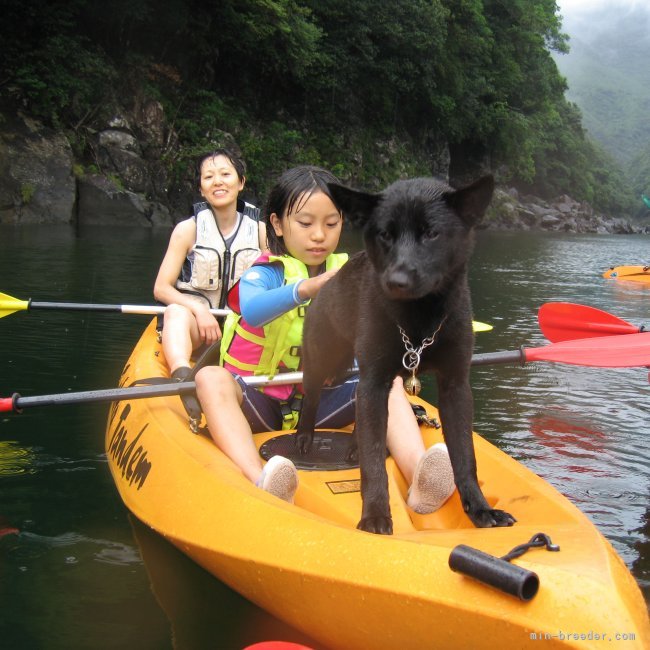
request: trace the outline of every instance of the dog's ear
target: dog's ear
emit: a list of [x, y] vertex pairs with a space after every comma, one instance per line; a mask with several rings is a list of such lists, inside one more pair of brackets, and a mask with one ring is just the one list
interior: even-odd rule
[[360, 227], [365, 225], [373, 211], [382, 198], [381, 194], [371, 194], [351, 189], [342, 185], [331, 183], [327, 184], [335, 204], [352, 226], [356, 227]]
[[495, 185], [493, 176], [489, 174], [479, 179], [473, 183], [467, 186], [446, 194], [445, 198], [448, 204], [456, 211], [459, 216], [468, 227], [474, 226], [483, 216], [491, 200]]

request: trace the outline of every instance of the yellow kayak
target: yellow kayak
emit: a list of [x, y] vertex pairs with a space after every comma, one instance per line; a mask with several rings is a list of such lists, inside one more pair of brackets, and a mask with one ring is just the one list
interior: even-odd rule
[[615, 279], [625, 281], [630, 281], [650, 284], [650, 267], [638, 265], [629, 265], [625, 266], [617, 266], [609, 269], [603, 273], [603, 277], [607, 279]]
[[[391, 458], [387, 462], [394, 535], [380, 536], [356, 530], [361, 510], [359, 469], [346, 467], [302, 469], [294, 506], [284, 502], [253, 486], [206, 435], [190, 433], [179, 396], [112, 403], [106, 434], [106, 451], [115, 484], [128, 510], [211, 573], [257, 605], [331, 649], [360, 650], [447, 648], [539, 647], [578, 648], [602, 647], [603, 641], [627, 640], [625, 647], [650, 648], [648, 612], [638, 585], [614, 549], [584, 514], [542, 479], [475, 433], [479, 479], [489, 504], [512, 513], [518, 522], [511, 528], [474, 529], [455, 494], [438, 512], [419, 516], [406, 506], [407, 484]], [[499, 558], [542, 531], [561, 549], [533, 548], [510, 563], [535, 573], [540, 581], [536, 594], [524, 600], [449, 568], [450, 552], [461, 544]], [[153, 322], [134, 349], [121, 377], [121, 385], [167, 373]], [[440, 429], [422, 425], [422, 434], [427, 446], [443, 439]], [[278, 431], [255, 436], [263, 450], [278, 443]], [[431, 419], [437, 418], [437, 409], [417, 398]], [[322, 434], [323, 446], [348, 432]]]

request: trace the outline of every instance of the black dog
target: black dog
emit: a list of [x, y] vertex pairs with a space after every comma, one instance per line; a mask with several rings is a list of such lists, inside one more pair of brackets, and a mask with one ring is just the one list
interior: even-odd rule
[[[297, 446], [304, 452], [311, 443], [321, 388], [326, 380], [339, 376], [357, 360], [360, 372], [356, 410], [356, 433], [360, 465], [363, 509], [358, 528], [369, 532], [392, 534], [385, 463], [388, 395], [393, 379], [400, 374], [405, 377], [432, 370], [437, 376], [440, 416], [456, 483], [465, 510], [476, 527], [507, 526], [514, 524], [511, 514], [490, 508], [479, 486], [472, 436], [473, 406], [469, 375], [473, 344], [471, 303], [467, 280], [467, 265], [473, 242], [473, 227], [481, 219], [491, 199], [494, 187], [493, 177], [487, 176], [457, 191], [434, 179], [423, 178], [395, 182], [380, 194], [367, 194], [334, 184], [329, 186], [336, 204], [353, 226], [364, 226], [365, 251], [355, 254], [324, 287], [306, 312], [303, 347], [305, 397], [297, 433]], [[419, 366], [412, 352], [433, 338], [420, 353]]]

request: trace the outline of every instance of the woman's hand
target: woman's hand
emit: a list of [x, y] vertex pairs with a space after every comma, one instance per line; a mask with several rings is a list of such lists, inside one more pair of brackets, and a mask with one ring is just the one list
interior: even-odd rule
[[337, 273], [338, 269], [332, 269], [321, 274], [302, 281], [298, 288], [298, 295], [302, 300], [313, 299], [318, 293], [324, 284], [332, 278]]
[[222, 334], [218, 322], [207, 306], [197, 304], [192, 310], [197, 324], [200, 337], [203, 342], [209, 345], [215, 343], [221, 338]]

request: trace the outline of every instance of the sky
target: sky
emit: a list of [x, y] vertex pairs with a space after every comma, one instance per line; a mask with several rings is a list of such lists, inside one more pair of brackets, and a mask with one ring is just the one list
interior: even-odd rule
[[607, 6], [618, 6], [629, 7], [640, 6], [643, 4], [647, 4], [647, 0], [556, 0], [560, 10], [560, 14], [566, 16], [577, 14], [584, 13], [590, 10], [597, 9]]

